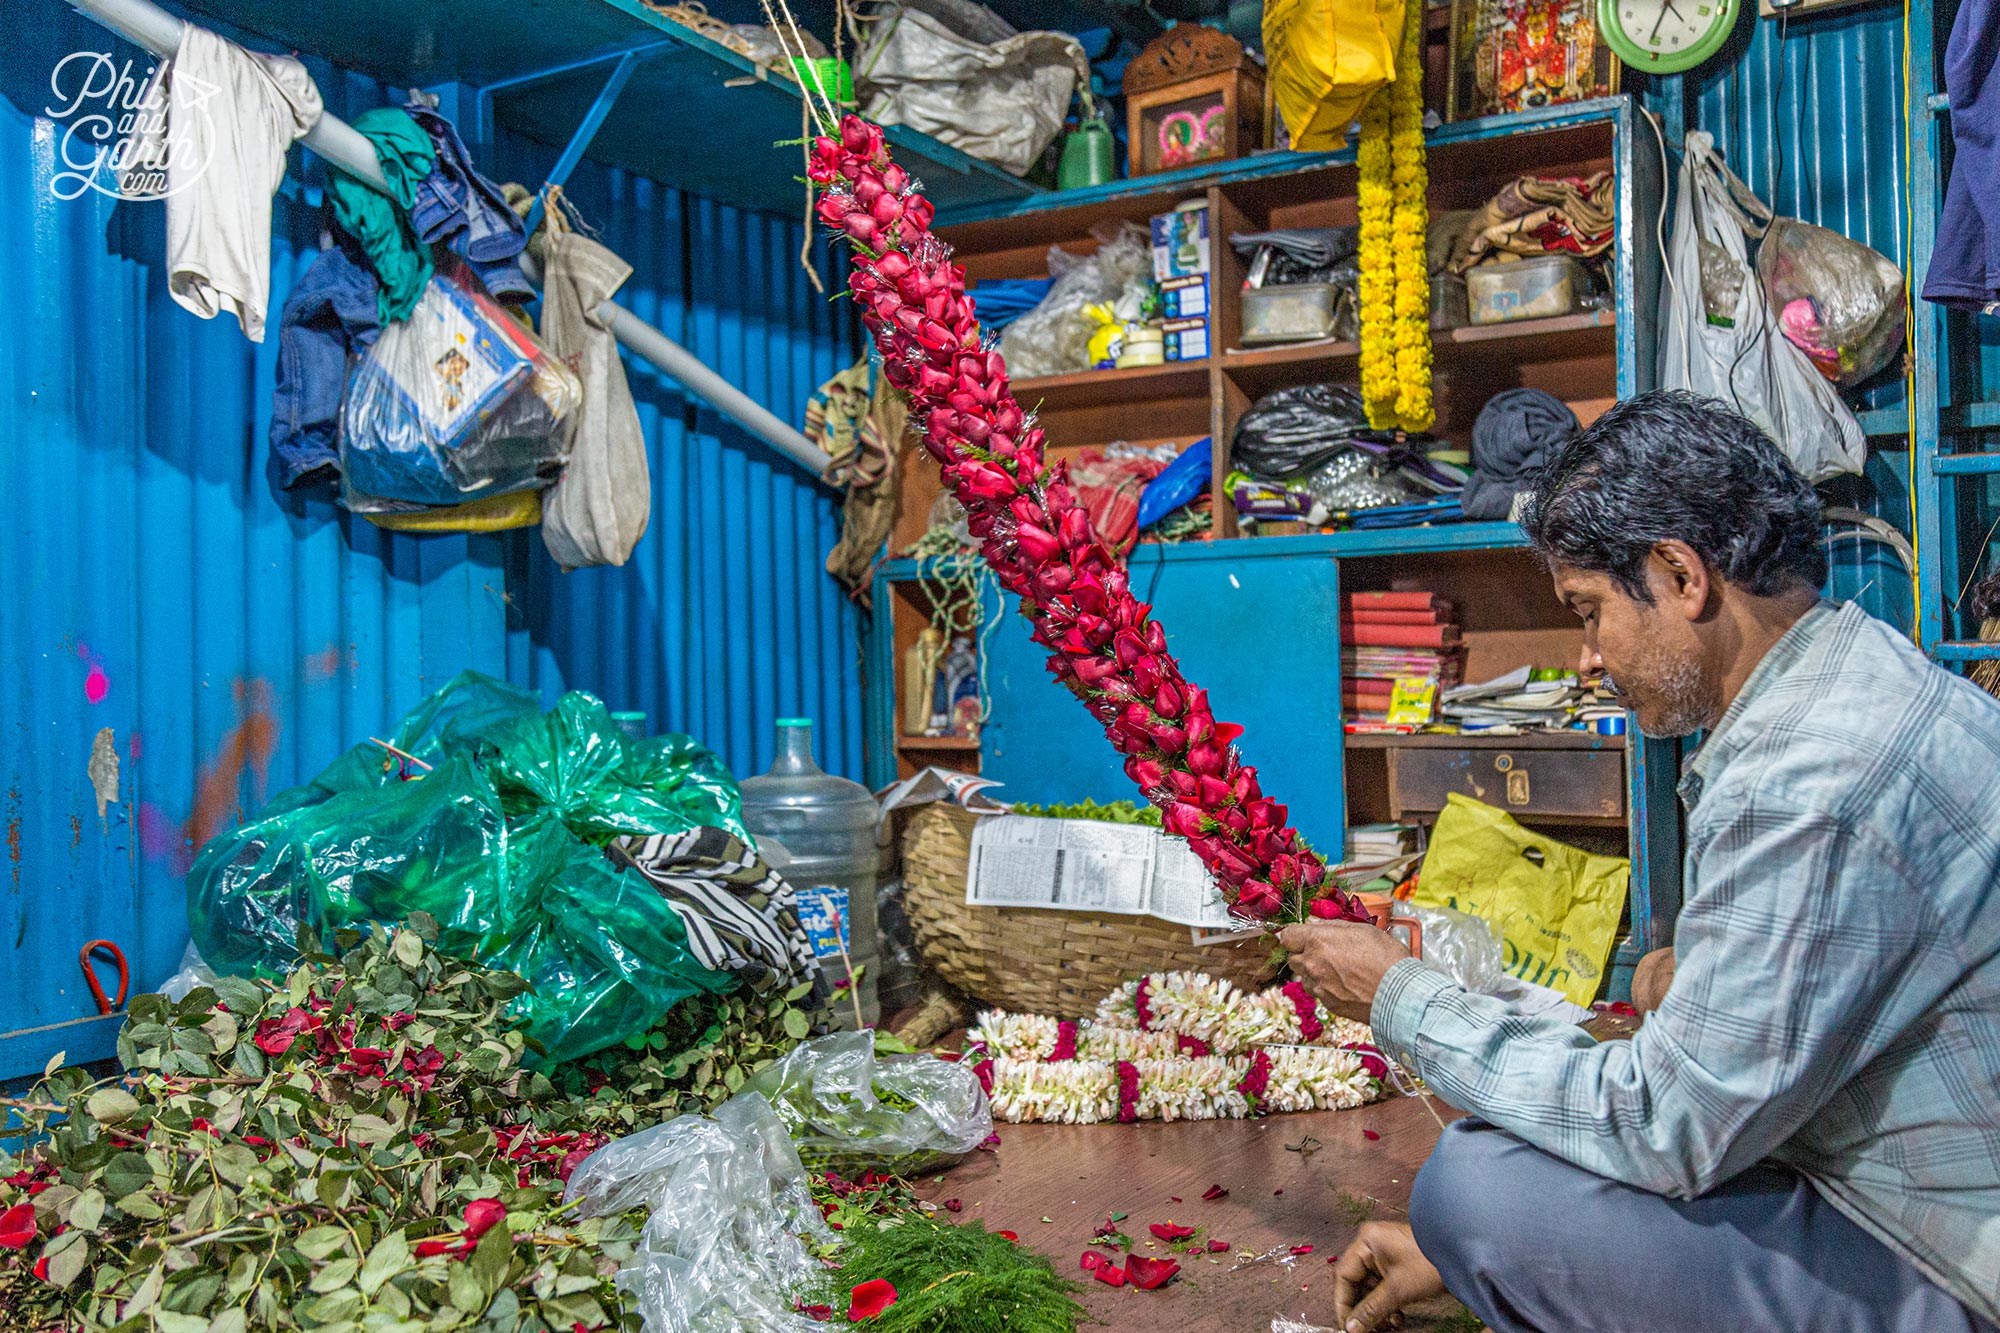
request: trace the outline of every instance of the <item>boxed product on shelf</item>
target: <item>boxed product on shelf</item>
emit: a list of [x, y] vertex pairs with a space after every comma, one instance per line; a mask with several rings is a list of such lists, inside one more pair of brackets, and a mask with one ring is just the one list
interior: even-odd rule
[[1534, 258], [1474, 265], [1466, 274], [1470, 321], [1476, 325], [1564, 315], [1576, 310], [1590, 290], [1588, 275], [1584, 267], [1568, 254], [1549, 254]]
[[1162, 280], [1158, 283], [1161, 299], [1161, 315], [1165, 318], [1207, 317], [1209, 311], [1209, 278], [1205, 275], [1184, 275]]
[[1210, 354], [1208, 320], [1202, 317], [1164, 320], [1162, 327], [1165, 359], [1171, 361], [1204, 359]]
[[1170, 212], [1153, 216], [1150, 221], [1151, 249], [1155, 279], [1163, 283], [1168, 279], [1191, 275], [1207, 275], [1211, 270], [1208, 209], [1205, 201], [1191, 201]]

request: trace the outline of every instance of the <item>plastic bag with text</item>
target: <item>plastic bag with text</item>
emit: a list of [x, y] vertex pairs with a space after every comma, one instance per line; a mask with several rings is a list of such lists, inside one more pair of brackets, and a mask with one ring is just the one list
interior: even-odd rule
[[1524, 981], [1561, 991], [1571, 1002], [1588, 1007], [1600, 990], [1628, 887], [1631, 866], [1627, 859], [1589, 853], [1526, 829], [1504, 811], [1452, 792], [1434, 828], [1412, 901], [1417, 906], [1446, 908], [1479, 916], [1500, 929], [1505, 972]]

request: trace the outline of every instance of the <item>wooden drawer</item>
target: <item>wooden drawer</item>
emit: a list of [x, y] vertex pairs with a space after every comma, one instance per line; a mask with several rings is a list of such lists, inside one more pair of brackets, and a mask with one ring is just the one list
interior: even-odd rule
[[1442, 811], [1449, 793], [1457, 792], [1520, 816], [1573, 819], [1609, 823], [1622, 821], [1627, 813], [1624, 749], [1570, 750], [1430, 747], [1391, 748], [1387, 752], [1387, 773], [1392, 817], [1402, 819], [1406, 813]]

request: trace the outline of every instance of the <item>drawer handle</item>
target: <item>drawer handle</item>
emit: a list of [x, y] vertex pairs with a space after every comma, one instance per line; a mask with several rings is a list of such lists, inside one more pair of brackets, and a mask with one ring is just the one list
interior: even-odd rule
[[1509, 805], [1524, 806], [1531, 802], [1530, 776], [1526, 769], [1514, 768], [1506, 772], [1506, 796]]

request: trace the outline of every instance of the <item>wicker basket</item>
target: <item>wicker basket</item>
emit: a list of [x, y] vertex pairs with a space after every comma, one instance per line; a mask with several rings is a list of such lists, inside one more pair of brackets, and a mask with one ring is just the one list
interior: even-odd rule
[[1148, 917], [1025, 908], [970, 907], [964, 902], [974, 816], [958, 806], [936, 802], [919, 810], [903, 833], [904, 903], [923, 962], [976, 1000], [1013, 1010], [1074, 1018], [1091, 1014], [1105, 994], [1124, 981], [1151, 971], [1183, 969], [1202, 971], [1253, 989], [1268, 984], [1274, 974], [1269, 943], [1257, 939], [1199, 947], [1191, 943], [1189, 928]]

